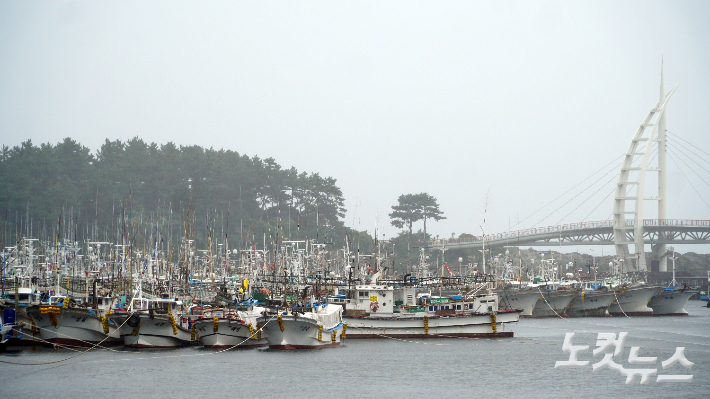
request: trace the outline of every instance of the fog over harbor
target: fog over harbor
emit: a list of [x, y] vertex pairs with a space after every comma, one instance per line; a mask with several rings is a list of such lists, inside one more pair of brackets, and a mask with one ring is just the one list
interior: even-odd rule
[[[126, 140], [137, 136], [148, 142], [221, 148], [263, 158], [273, 157], [280, 165], [335, 178], [345, 197], [346, 226], [391, 237], [399, 233], [387, 217], [400, 194], [427, 192], [436, 198], [447, 219], [426, 224], [428, 233], [445, 238], [464, 233], [480, 234], [483, 226], [490, 232], [611, 219], [616, 168], [640, 123], [658, 101], [662, 64], [666, 92], [679, 84], [667, 108], [669, 137], [676, 138], [668, 163], [668, 218], [710, 220], [710, 177], [708, 127], [710, 123], [710, 4], [704, 1], [518, 2], [343, 2], [327, 3], [57, 2], [0, 2], [0, 143], [11, 148], [25, 141], [56, 144], [68, 136], [96, 152], [106, 140]], [[710, 253], [708, 245], [680, 246], [682, 252]], [[562, 250], [601, 254], [601, 247], [582, 247]], [[656, 218], [655, 207], [648, 205], [643, 217]]]

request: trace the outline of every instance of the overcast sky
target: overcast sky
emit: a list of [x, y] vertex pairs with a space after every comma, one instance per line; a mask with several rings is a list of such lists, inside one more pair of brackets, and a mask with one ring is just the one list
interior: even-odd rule
[[[428, 231], [445, 238], [466, 232], [480, 235], [487, 196], [486, 228], [490, 232], [574, 222], [611, 219], [616, 166], [639, 125], [658, 100], [662, 57], [666, 90], [680, 84], [668, 106], [668, 131], [695, 146], [692, 150], [710, 160], [710, 1], [382, 2], [217, 2], [22, 2], [0, 1], [0, 141], [11, 148], [30, 138], [36, 145], [71, 137], [96, 152], [106, 138], [125, 140], [138, 136], [148, 142], [223, 148], [262, 158], [274, 157], [280, 166], [335, 177], [346, 199], [348, 226], [372, 232], [377, 225], [387, 238], [397, 233], [387, 216], [400, 194], [426, 192], [436, 197], [447, 220], [428, 223]], [[710, 166], [699, 161], [704, 170], [680, 153], [669, 154], [668, 218], [710, 219]], [[566, 198], [537, 211], [581, 182]], [[655, 218], [654, 203], [647, 203], [646, 218]]]

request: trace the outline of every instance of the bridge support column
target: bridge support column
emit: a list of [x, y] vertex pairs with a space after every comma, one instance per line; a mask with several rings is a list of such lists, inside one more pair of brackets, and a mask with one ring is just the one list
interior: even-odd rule
[[[631, 258], [636, 260], [636, 270], [647, 270], [644, 243], [643, 207], [644, 201], [652, 199], [659, 201], [659, 219], [665, 219], [666, 192], [665, 157], [665, 107], [677, 86], [667, 94], [663, 93], [663, 79], [661, 76], [661, 92], [659, 101], [652, 109], [640, 125], [626, 153], [621, 169], [615, 194], [613, 216], [613, 226], [614, 240], [617, 256], [622, 259], [628, 260], [628, 244], [634, 243], [635, 255]], [[658, 198], [648, 198], [644, 197], [646, 175], [647, 171], [654, 171], [659, 172], [659, 183]], [[649, 160], [654, 142], [659, 142], [659, 164], [657, 168], [649, 167]], [[660, 267], [666, 269], [665, 245], [659, 248], [662, 259]], [[628, 235], [633, 230], [633, 238]]]

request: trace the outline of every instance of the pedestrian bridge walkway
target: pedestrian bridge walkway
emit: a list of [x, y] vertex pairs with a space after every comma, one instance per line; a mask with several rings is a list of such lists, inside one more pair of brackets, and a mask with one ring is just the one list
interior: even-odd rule
[[[430, 245], [436, 249], [445, 248], [449, 249], [456, 248], [481, 247], [485, 241], [485, 247], [501, 245], [512, 246], [524, 245], [535, 246], [614, 245], [613, 227], [613, 220], [575, 223], [561, 225], [526, 229], [482, 236], [476, 236], [460, 238], [431, 240]], [[643, 221], [644, 231], [644, 244], [710, 244], [710, 220], [666, 219], [647, 219]], [[626, 234], [628, 243], [634, 243], [634, 234], [633, 229], [629, 229]], [[634, 227], [634, 220], [626, 220], [625, 226]]]

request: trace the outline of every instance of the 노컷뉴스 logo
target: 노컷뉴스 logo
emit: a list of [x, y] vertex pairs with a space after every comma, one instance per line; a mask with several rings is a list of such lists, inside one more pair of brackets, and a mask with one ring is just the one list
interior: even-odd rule
[[[692, 382], [693, 375], [657, 375], [659, 369], [641, 368], [626, 368], [622, 365], [615, 362], [613, 358], [618, 358], [623, 352], [625, 339], [629, 333], [621, 332], [617, 338], [615, 333], [598, 333], [596, 344], [597, 348], [592, 351], [592, 356], [605, 355], [599, 362], [592, 364], [593, 372], [608, 369], [615, 371], [626, 377], [626, 384], [632, 383], [636, 376], [640, 376], [640, 384], [648, 384], [652, 376], [656, 375], [656, 382]], [[589, 345], [573, 345], [572, 341], [575, 333], [566, 333], [562, 347], [562, 351], [569, 354], [569, 359], [565, 361], [556, 361], [555, 368], [583, 368], [589, 365], [590, 360], [579, 360], [578, 356], [589, 349]], [[666, 370], [678, 363], [686, 368], [690, 368], [695, 364], [685, 358], [684, 347], [676, 347], [675, 353], [669, 358], [661, 363], [662, 369]], [[657, 357], [643, 357], [639, 356], [640, 347], [631, 347], [628, 360], [629, 365], [649, 365], [656, 364]], [[613, 353], [604, 353], [613, 347]]]

